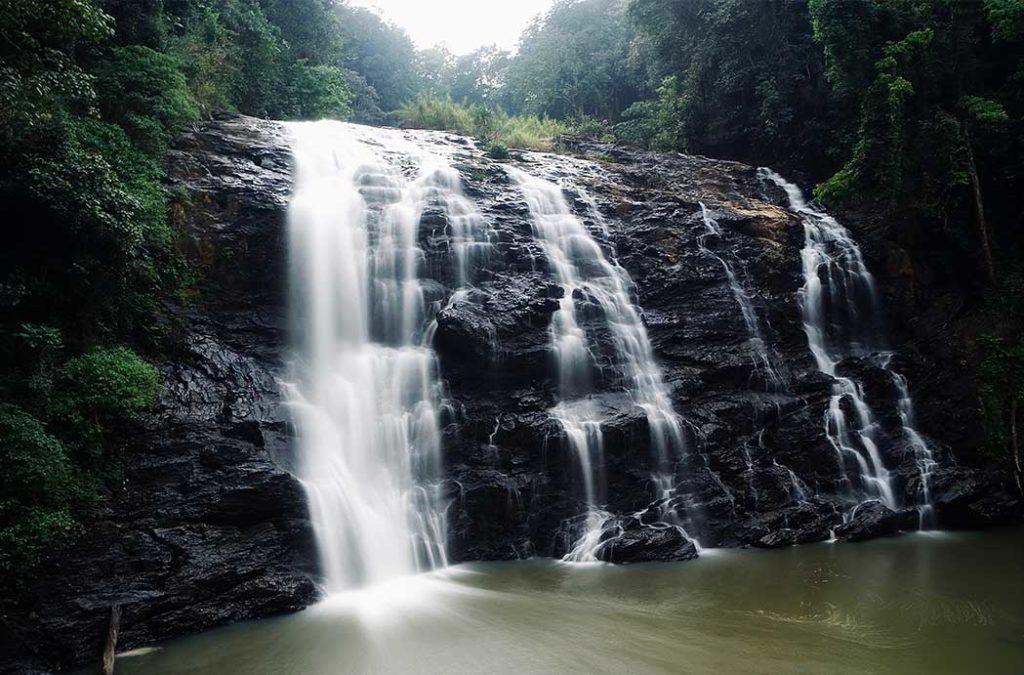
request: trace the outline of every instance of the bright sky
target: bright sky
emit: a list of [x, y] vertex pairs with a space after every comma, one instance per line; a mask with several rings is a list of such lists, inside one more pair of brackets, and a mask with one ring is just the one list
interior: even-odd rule
[[521, 32], [535, 16], [547, 10], [554, 0], [349, 0], [350, 5], [374, 8], [380, 15], [405, 29], [420, 49], [444, 43], [454, 54], [465, 54], [482, 46], [494, 44], [506, 49], [514, 49]]

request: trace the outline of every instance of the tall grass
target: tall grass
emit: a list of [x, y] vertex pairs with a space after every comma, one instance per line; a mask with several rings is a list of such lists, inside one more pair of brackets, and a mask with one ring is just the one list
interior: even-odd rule
[[467, 106], [456, 103], [450, 98], [439, 98], [423, 95], [403, 105], [396, 113], [400, 125], [406, 128], [435, 129], [462, 133], [476, 137], [487, 145], [542, 151], [552, 151], [555, 147], [555, 139], [567, 131], [567, 127], [557, 120], [532, 116], [510, 115], [502, 110], [475, 105]]

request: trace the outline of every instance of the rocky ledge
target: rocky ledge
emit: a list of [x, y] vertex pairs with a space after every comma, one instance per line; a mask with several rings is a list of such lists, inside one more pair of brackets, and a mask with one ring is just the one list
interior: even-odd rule
[[[121, 647], [130, 648], [221, 624], [300, 609], [317, 598], [316, 555], [301, 486], [293, 476], [292, 436], [281, 398], [286, 336], [285, 213], [292, 180], [286, 131], [275, 123], [233, 116], [205, 124], [182, 137], [168, 158], [175, 224], [198, 279], [189, 303], [167, 309], [165, 345], [149, 357], [162, 364], [167, 383], [159, 410], [134, 431], [123, 484], [77, 540], [52, 553], [37, 577], [24, 615], [7, 617], [1, 660], [13, 672], [78, 665], [98, 658], [111, 605], [123, 607]], [[678, 463], [670, 503], [652, 503], [651, 458], [645, 417], [611, 383], [597, 404], [605, 406], [605, 467], [610, 520], [600, 557], [613, 562], [690, 559], [697, 554], [692, 542], [651, 515], [669, 508], [693, 515], [686, 527], [706, 546], [782, 546], [838, 538], [858, 540], [917, 528], [917, 514], [869, 501], [853, 509], [822, 420], [833, 382], [814, 366], [797, 308], [803, 231], [780, 190], [762, 181], [753, 167], [699, 157], [657, 154], [577, 141], [571, 157], [526, 153], [509, 160], [521, 169], [563, 184], [566, 196], [607, 253], [628, 271], [675, 408], [686, 420], [688, 452]], [[424, 214], [420, 238], [438, 309], [435, 341], [449, 405], [444, 430], [451, 558], [457, 561], [563, 555], [579, 534], [585, 510], [578, 470], [549, 411], [556, 398], [546, 332], [560, 291], [545, 268], [524, 202], [503, 169], [465, 138], [411, 131], [449, 146], [467, 194], [493, 228], [495, 245], [471, 290], [454, 298], [446, 215], [438, 208]], [[940, 348], [941, 321], [915, 325], [912, 338], [895, 313], [889, 331], [898, 338], [895, 358], [918, 402], [918, 427], [934, 448], [940, 466], [930, 479], [935, 519], [945, 527], [977, 527], [1019, 520], [1022, 505], [1002, 468], [987, 464], [963, 424], [978, 423], [969, 370]], [[920, 475], [898, 430], [897, 390], [871, 363], [852, 360], [839, 368], [858, 374], [888, 442], [883, 454], [902, 504], [920, 490]], [[729, 256], [764, 327], [763, 339], [786, 384], [768, 387], [718, 256]], [[888, 260], [907, 257], [883, 239], [848, 223], [883, 273]], [[881, 276], [890, 305], [907, 296], [903, 276]], [[700, 203], [713, 214], [723, 234], [708, 240]]]

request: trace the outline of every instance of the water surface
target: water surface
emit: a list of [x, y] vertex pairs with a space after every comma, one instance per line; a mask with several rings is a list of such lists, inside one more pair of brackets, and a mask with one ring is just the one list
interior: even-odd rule
[[213, 631], [119, 659], [119, 674], [270, 675], [331, 675], [347, 673], [826, 673], [1024, 673], [1024, 529], [977, 534], [922, 534], [858, 544], [823, 544], [768, 551], [712, 550], [693, 562], [623, 566], [570, 564], [545, 560], [464, 565], [446, 571], [402, 579], [367, 590], [339, 595], [295, 615]]

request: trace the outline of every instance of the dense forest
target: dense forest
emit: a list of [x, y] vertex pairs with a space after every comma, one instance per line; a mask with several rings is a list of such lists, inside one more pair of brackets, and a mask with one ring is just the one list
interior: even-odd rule
[[1018, 189], [1024, 188], [1024, 0], [884, 0], [560, 0], [525, 31], [514, 54], [490, 46], [458, 57], [441, 48], [418, 50], [404, 32], [371, 12], [329, 0], [0, 0], [0, 189], [8, 223], [0, 268], [0, 577], [25, 569], [54, 537], [73, 532], [117, 485], [124, 435], [132, 420], [155, 404], [161, 384], [158, 371], [143, 358], [167, 330], [160, 307], [189, 300], [191, 277], [167, 220], [182, 197], [163, 188], [163, 154], [184, 125], [227, 111], [278, 119], [338, 118], [367, 123], [456, 130], [478, 136], [496, 157], [514, 148], [553, 149], [565, 134], [768, 165], [800, 177], [831, 208], [874, 212], [909, 250], [948, 275], [941, 282], [963, 288], [985, 328], [975, 353], [993, 453], [1019, 455], [1017, 434], [1024, 395], [1024, 277]]

